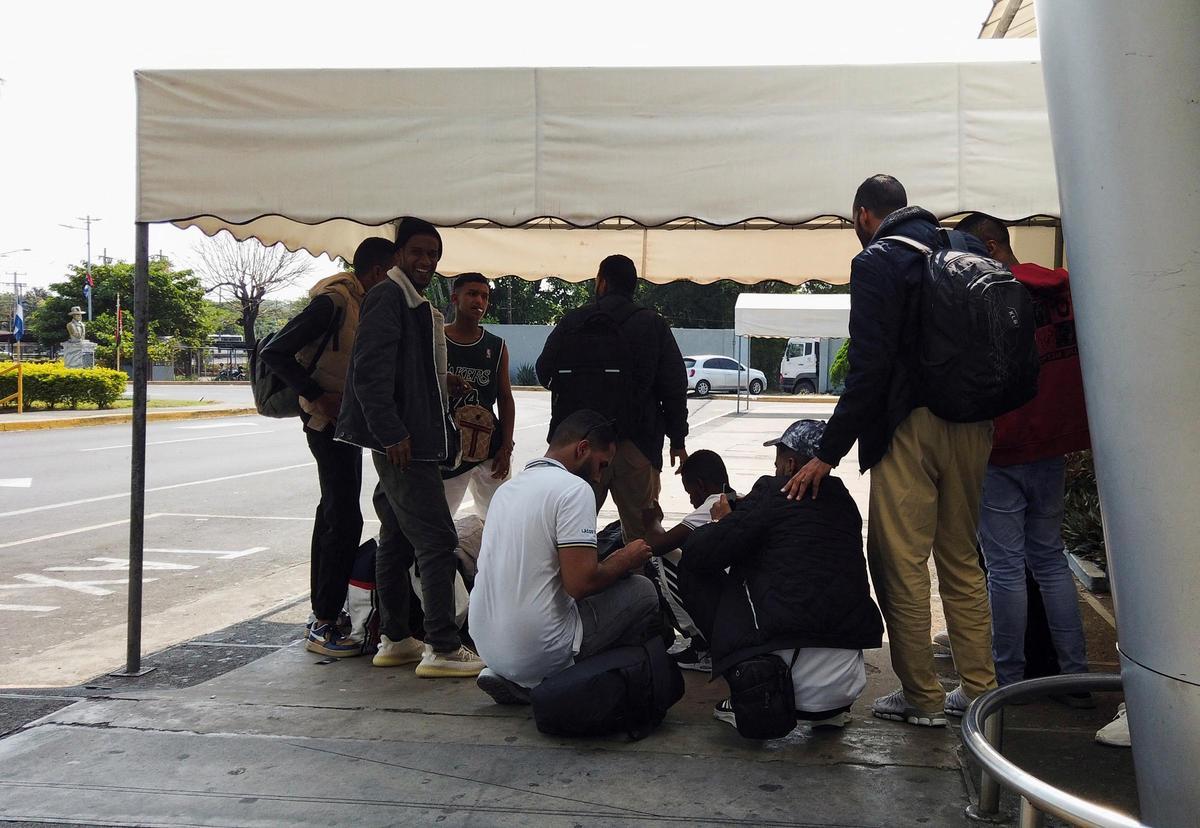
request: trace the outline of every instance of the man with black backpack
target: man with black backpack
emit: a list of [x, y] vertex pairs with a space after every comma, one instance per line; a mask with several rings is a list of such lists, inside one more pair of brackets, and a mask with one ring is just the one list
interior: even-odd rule
[[568, 415], [583, 409], [598, 411], [614, 424], [618, 435], [617, 451], [602, 481], [596, 487], [598, 508], [611, 490], [626, 542], [644, 537], [643, 510], [650, 508], [659, 495], [664, 435], [670, 439], [671, 466], [686, 459], [687, 413], [687, 378], [682, 356], [668, 324], [659, 314], [632, 301], [638, 278], [634, 262], [624, 255], [612, 255], [601, 261], [595, 281], [595, 301], [566, 314], [551, 333], [536, 364], [538, 381], [552, 392], [550, 436]]
[[[849, 369], [845, 387], [815, 458], [798, 471], [784, 488], [792, 498], [818, 491], [822, 480], [858, 440], [860, 469], [871, 473], [867, 558], [888, 631], [892, 664], [903, 686], [873, 703], [875, 716], [925, 726], [945, 726], [947, 715], [962, 715], [971, 699], [996, 686], [987, 591], [976, 548], [981, 492], [992, 436], [992, 418], [1021, 405], [1036, 394], [1037, 358], [1033, 340], [1032, 308], [1027, 292], [973, 237], [941, 232], [932, 213], [908, 204], [905, 189], [893, 176], [875, 175], [858, 187], [852, 209], [855, 229], [864, 250], [852, 260]], [[938, 681], [932, 662], [929, 560], [931, 550], [938, 571], [939, 587], [961, 685], [947, 696]]]
[[361, 304], [366, 292], [385, 278], [394, 258], [394, 242], [374, 236], [360, 243], [353, 258], [353, 272], [342, 272], [318, 282], [310, 291], [311, 302], [276, 335], [265, 342], [258, 358], [299, 397], [300, 415], [308, 445], [316, 462], [321, 494], [312, 534], [310, 583], [313, 621], [306, 631], [307, 650], [336, 658], [362, 654], [361, 643], [342, 637], [336, 625], [345, 601], [363, 524], [359, 501], [362, 479], [362, 448], [334, 440], [334, 431], [344, 390], [346, 374], [357, 332]]

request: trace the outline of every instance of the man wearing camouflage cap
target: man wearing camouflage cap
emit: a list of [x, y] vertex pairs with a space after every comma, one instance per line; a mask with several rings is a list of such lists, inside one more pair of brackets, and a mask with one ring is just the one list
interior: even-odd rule
[[[683, 546], [679, 576], [686, 606], [710, 644], [714, 675], [725, 673], [745, 659], [772, 652], [791, 664], [797, 719], [818, 726], [840, 727], [849, 721], [849, 707], [866, 686], [862, 649], [881, 647], [883, 626], [879, 610], [871, 599], [862, 544], [862, 521], [857, 506], [842, 482], [835, 477], [826, 478], [817, 497], [791, 501], [781, 490], [788, 479], [817, 453], [826, 423], [801, 419], [764, 446], [775, 446], [774, 474], [760, 478], [748, 495], [731, 504], [724, 497], [712, 510], [717, 522], [697, 528]], [[733, 723], [733, 711], [726, 700], [713, 711], [716, 718]]]

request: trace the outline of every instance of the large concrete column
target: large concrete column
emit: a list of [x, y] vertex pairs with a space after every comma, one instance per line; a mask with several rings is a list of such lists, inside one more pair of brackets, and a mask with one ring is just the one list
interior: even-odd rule
[[1200, 0], [1039, 0], [1037, 12], [1050, 119], [1091, 426], [1116, 606], [1122, 665], [1143, 820], [1154, 826], [1196, 825], [1200, 807]]

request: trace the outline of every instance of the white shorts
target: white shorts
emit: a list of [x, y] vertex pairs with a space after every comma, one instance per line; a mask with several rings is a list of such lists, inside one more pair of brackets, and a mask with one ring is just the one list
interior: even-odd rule
[[[796, 711], [821, 712], [851, 706], [865, 688], [866, 680], [864, 658], [861, 650], [822, 648], [802, 648], [792, 668], [792, 674]], [[795, 651], [790, 649], [776, 651], [772, 653], [790, 664]]]

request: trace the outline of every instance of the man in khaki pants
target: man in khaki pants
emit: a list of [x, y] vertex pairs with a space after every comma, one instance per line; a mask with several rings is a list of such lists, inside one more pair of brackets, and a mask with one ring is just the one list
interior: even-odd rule
[[[992, 422], [954, 423], [938, 418], [923, 404], [917, 382], [917, 304], [924, 266], [924, 255], [885, 236], [901, 235], [938, 249], [936, 217], [919, 207], [908, 207], [905, 188], [892, 176], [876, 175], [858, 188], [853, 205], [854, 226], [864, 249], [851, 263], [850, 365], [845, 388], [815, 456], [784, 487], [791, 497], [818, 496], [820, 482], [858, 440], [861, 471], [871, 470], [867, 559], [887, 627], [892, 663], [903, 687], [875, 701], [873, 715], [925, 726], [945, 726], [948, 715], [962, 715], [971, 699], [996, 686], [991, 650], [990, 613], [984, 576], [977, 560], [976, 541], [983, 478], [991, 446]], [[928, 560], [932, 553], [961, 685], [946, 695], [933, 668]], [[986, 255], [986, 250], [971, 236], [972, 251]]]
[[669, 438], [671, 466], [686, 460], [687, 410], [687, 377], [683, 359], [668, 323], [656, 312], [633, 301], [639, 278], [634, 263], [624, 255], [611, 255], [601, 262], [595, 280], [595, 301], [566, 314], [551, 333], [536, 364], [538, 379], [552, 394], [549, 436], [568, 415], [581, 410], [597, 410], [615, 427], [618, 437], [616, 453], [596, 487], [598, 509], [610, 492], [617, 507], [626, 544], [645, 537], [643, 512], [654, 504], [659, 494], [664, 438]]

